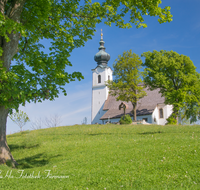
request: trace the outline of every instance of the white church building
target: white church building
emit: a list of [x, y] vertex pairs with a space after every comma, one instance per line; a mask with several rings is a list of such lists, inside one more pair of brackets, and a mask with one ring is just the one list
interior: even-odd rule
[[[102, 124], [109, 122], [113, 123], [118, 122], [123, 114], [123, 109], [119, 110], [119, 105], [123, 102], [118, 100], [117, 102], [116, 97], [109, 95], [109, 90], [105, 83], [108, 80], [113, 80], [112, 72], [113, 73], [112, 69], [108, 65], [108, 61], [110, 60], [110, 56], [105, 50], [103, 38], [103, 33], [101, 36], [99, 51], [94, 57], [94, 59], [97, 63], [96, 68], [92, 69], [92, 104], [91, 121], [92, 125], [97, 123]], [[164, 97], [161, 96], [158, 89], [151, 91], [146, 88], [145, 90], [147, 95], [139, 100], [137, 104], [137, 109], [136, 113], [137, 117], [137, 120], [144, 120], [148, 123], [161, 125], [165, 125], [167, 121], [165, 120], [172, 114], [172, 105], [164, 105]], [[127, 106], [126, 113], [132, 116], [131, 112], [133, 108], [131, 102], [124, 102]]]

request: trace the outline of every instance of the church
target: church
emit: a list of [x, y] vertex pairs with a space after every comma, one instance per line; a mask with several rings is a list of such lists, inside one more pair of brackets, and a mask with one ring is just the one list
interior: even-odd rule
[[[101, 38], [99, 44], [100, 44], [99, 51], [94, 57], [94, 59], [97, 63], [96, 68], [92, 69], [92, 105], [91, 120], [91, 124], [97, 124], [95, 123], [104, 124], [108, 122], [115, 123], [119, 121], [121, 117], [124, 113], [123, 109], [119, 109], [120, 104], [122, 103], [126, 105], [126, 114], [132, 116], [131, 112], [133, 108], [131, 102], [127, 102], [117, 101], [116, 97], [109, 95], [109, 90], [105, 83], [108, 80], [113, 80], [112, 72], [113, 73], [112, 69], [108, 65], [108, 61], [110, 60], [110, 56], [105, 50], [103, 38], [103, 34], [101, 32]], [[158, 89], [152, 91], [147, 88], [145, 88], [147, 95], [140, 99], [137, 103], [137, 109], [136, 113], [137, 117], [137, 121], [142, 120], [148, 123], [152, 124], [165, 125], [167, 121], [165, 120], [172, 114], [172, 105], [164, 105], [164, 97], [161, 96]]]

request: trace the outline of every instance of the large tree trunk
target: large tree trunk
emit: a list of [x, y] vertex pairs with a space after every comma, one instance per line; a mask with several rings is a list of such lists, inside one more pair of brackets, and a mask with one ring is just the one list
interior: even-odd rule
[[9, 161], [12, 165], [14, 168], [17, 164], [17, 163], [14, 159], [7, 144], [6, 137], [6, 126], [8, 114], [8, 109], [4, 109], [6, 108], [4, 106], [0, 106], [0, 164], [4, 164]]
[[[0, 47], [2, 48], [3, 52], [2, 56], [0, 58], [3, 62], [3, 67], [6, 68], [7, 72], [9, 72], [11, 61], [13, 57], [17, 52], [20, 35], [18, 31], [14, 31], [13, 27], [13, 31], [8, 33], [7, 34], [10, 40], [11, 41], [6, 41], [5, 36], [0, 36]], [[0, 103], [0, 164], [3, 164], [9, 161], [11, 162], [13, 167], [17, 164], [13, 157], [7, 144], [6, 137], [6, 127], [8, 112], [9, 109], [5, 109], [4, 105]], [[0, 11], [5, 18], [8, 18], [18, 23], [22, 22], [21, 21], [21, 15], [24, 4], [27, 0], [14, 0], [10, 1], [6, 0], [0, 0]], [[0, 26], [3, 27], [5, 26]]]

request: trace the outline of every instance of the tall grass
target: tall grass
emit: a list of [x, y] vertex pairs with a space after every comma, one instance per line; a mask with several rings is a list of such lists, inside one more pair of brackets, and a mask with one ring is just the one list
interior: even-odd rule
[[128, 125], [110, 125], [88, 125], [60, 127], [31, 131], [27, 131], [7, 136], [9, 146], [14, 157], [19, 164], [18, 169], [13, 169], [5, 165], [0, 167], [1, 174], [0, 175], [0, 189], [99, 189], [200, 189], [200, 126], [160, 126]]

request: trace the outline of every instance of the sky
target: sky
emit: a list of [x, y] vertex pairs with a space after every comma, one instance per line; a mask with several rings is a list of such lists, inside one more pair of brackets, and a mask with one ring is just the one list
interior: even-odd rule
[[[25, 107], [20, 106], [20, 110], [25, 111], [31, 120], [23, 127], [23, 130], [32, 130], [32, 124], [38, 120], [43, 120], [57, 117], [59, 120], [59, 126], [65, 126], [70, 125], [81, 124], [86, 116], [88, 125], [91, 123], [91, 109], [92, 87], [92, 70], [98, 65], [94, 60], [94, 56], [98, 51], [101, 29], [103, 30], [103, 38], [105, 42], [106, 52], [110, 54], [111, 58], [107, 65], [111, 67], [111, 69], [115, 59], [125, 51], [131, 50], [136, 54], [140, 55], [144, 52], [156, 50], [158, 51], [163, 50], [171, 51], [172, 50], [184, 55], [189, 56], [197, 68], [196, 70], [200, 73], [200, 15], [199, 11], [200, 5], [200, 0], [167, 0], [162, 3], [161, 7], [170, 6], [173, 17], [173, 21], [169, 23], [158, 24], [157, 17], [144, 16], [148, 27], [136, 29], [135, 25], [130, 29], [120, 29], [113, 24], [110, 27], [102, 23], [97, 25], [95, 34], [92, 39], [87, 42], [84, 47], [81, 47], [74, 50], [71, 55], [70, 60], [73, 66], [71, 67], [67, 67], [66, 69], [70, 74], [74, 71], [78, 71], [82, 73], [84, 77], [84, 79], [80, 81], [76, 81], [66, 84], [65, 88], [67, 92], [67, 97], [59, 93], [59, 97], [52, 101], [47, 100], [41, 103], [26, 103]], [[7, 134], [11, 134], [20, 131], [20, 128], [8, 118], [7, 125]], [[48, 47], [48, 42], [44, 42], [44, 46]], [[41, 128], [45, 128], [47, 127], [44, 123]]]

